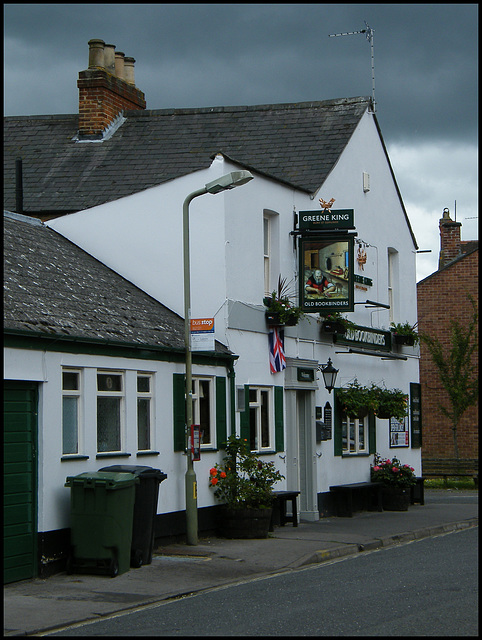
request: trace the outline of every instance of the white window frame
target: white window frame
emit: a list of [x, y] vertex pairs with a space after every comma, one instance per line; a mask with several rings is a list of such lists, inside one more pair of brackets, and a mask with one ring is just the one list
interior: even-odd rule
[[[341, 419], [342, 441], [342, 455], [348, 455], [367, 454], [369, 451], [369, 431], [368, 416], [361, 418], [354, 418], [343, 413]], [[360, 438], [360, 427], [362, 428], [363, 434], [363, 438]], [[351, 429], [353, 429], [353, 438], [351, 438]], [[363, 445], [359, 444], [363, 439]], [[353, 441], [353, 449], [351, 446]]]
[[[82, 369], [62, 367], [61, 372], [62, 406], [62, 433], [61, 437], [62, 441], [62, 456], [76, 456], [81, 455], [83, 447], [82, 437], [83, 433], [81, 428], [82, 422], [82, 402], [81, 402], [83, 394], [83, 373]], [[68, 399], [76, 398], [76, 429], [77, 451], [67, 452], [64, 451], [64, 399]], [[78, 374], [78, 389], [64, 389], [63, 377], [64, 373]]]
[[265, 295], [269, 296], [271, 292], [270, 284], [271, 280], [270, 278], [271, 246], [271, 216], [265, 215], [263, 217], [263, 240], [264, 262], [264, 283]]
[[[250, 445], [252, 451], [262, 452], [274, 450], [274, 396], [272, 387], [264, 386], [253, 386], [249, 385], [249, 413], [248, 417]], [[263, 425], [263, 396], [266, 398], [267, 424]], [[252, 411], [254, 411], [254, 435], [252, 432]], [[263, 436], [264, 434], [268, 436], [268, 443], [263, 445]], [[251, 392], [256, 392], [256, 398], [251, 400]], [[263, 435], [263, 426], [266, 427]]]
[[[98, 454], [115, 453], [125, 453], [125, 371], [100, 369], [97, 369], [96, 374], [96, 448]], [[111, 449], [103, 451], [99, 451], [99, 435], [98, 430], [99, 426], [98, 421], [98, 402], [99, 398], [119, 398], [119, 449]], [[113, 376], [119, 376], [121, 381], [121, 390], [110, 391], [104, 390], [99, 390], [98, 385], [98, 375]]]
[[[216, 448], [216, 436], [215, 393], [215, 378], [211, 376], [199, 376], [193, 375], [192, 382], [193, 387], [192, 392], [193, 424], [201, 425], [201, 448]], [[200, 394], [202, 382], [207, 382], [209, 386], [208, 404], [209, 406], [209, 422], [210, 440], [206, 442], [201, 423], [201, 398]]]
[[[155, 429], [154, 428], [155, 421], [154, 412], [154, 374], [148, 372], [138, 371], [136, 378], [136, 422], [137, 450], [142, 452], [147, 451], [152, 451], [155, 445], [154, 440]], [[148, 429], [149, 431], [148, 436], [149, 440], [148, 447], [144, 449], [139, 447], [139, 400], [147, 400], [149, 405], [148, 418], [149, 422]], [[149, 380], [149, 391], [138, 391], [138, 382], [140, 378], [147, 379]]]

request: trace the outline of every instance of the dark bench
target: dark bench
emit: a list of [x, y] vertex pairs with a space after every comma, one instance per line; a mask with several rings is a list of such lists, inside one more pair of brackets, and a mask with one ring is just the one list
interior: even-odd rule
[[472, 478], [476, 487], [478, 487], [478, 459], [472, 459], [439, 458], [433, 458], [429, 459], [422, 459], [422, 474], [424, 477], [443, 478], [446, 485], [449, 477], [455, 478], [458, 477], [467, 477]]
[[[288, 522], [292, 522], [294, 527], [298, 527], [297, 512], [297, 497], [301, 491], [274, 491], [273, 493], [275, 497], [273, 504], [273, 511], [269, 531], [273, 531], [275, 525], [283, 526]], [[292, 515], [287, 515], [287, 503], [291, 501], [291, 507]]]
[[355, 511], [377, 510], [382, 512], [382, 483], [376, 482], [362, 482], [360, 483], [330, 486], [330, 490], [333, 494], [335, 511], [336, 516], [341, 517], [352, 517]]

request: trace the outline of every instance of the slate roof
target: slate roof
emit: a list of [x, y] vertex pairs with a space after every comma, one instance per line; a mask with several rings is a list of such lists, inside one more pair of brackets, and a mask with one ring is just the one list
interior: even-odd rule
[[[41, 334], [98, 341], [180, 350], [184, 350], [184, 322], [182, 318], [65, 238], [36, 219], [4, 211], [4, 331]], [[217, 351], [225, 353], [230, 352], [218, 342]]]
[[221, 153], [242, 166], [311, 194], [321, 186], [333, 168], [370, 103], [367, 96], [315, 102], [253, 106], [131, 111], [125, 113], [126, 119], [110, 138], [101, 142], [75, 142], [78, 126], [78, 115], [68, 115], [6, 117], [4, 120], [4, 208], [15, 211], [15, 159], [21, 156], [23, 163], [23, 213], [56, 212], [60, 214], [77, 211], [111, 201], [207, 167], [217, 153]]

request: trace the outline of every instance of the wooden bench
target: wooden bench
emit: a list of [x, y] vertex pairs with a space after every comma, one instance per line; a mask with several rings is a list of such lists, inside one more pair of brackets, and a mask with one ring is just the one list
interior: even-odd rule
[[[297, 497], [301, 491], [274, 491], [273, 493], [275, 497], [269, 531], [273, 531], [275, 525], [284, 526], [288, 522], [292, 522], [294, 527], [298, 527], [297, 510]], [[287, 503], [291, 501], [291, 515], [287, 515]]]
[[432, 458], [430, 459], [422, 459], [422, 474], [424, 477], [443, 478], [445, 484], [449, 483], [447, 478], [466, 477], [472, 478], [476, 487], [478, 487], [478, 459], [472, 459], [440, 458]]
[[352, 517], [355, 511], [377, 510], [382, 512], [382, 483], [378, 482], [362, 482], [360, 483], [330, 486], [330, 490], [333, 494], [335, 511], [336, 516], [341, 517]]

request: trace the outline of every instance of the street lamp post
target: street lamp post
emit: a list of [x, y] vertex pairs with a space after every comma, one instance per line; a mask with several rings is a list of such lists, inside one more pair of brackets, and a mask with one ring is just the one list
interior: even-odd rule
[[197, 496], [197, 490], [196, 477], [191, 452], [187, 446], [193, 418], [192, 403], [192, 359], [190, 333], [191, 312], [190, 289], [190, 255], [189, 232], [189, 205], [194, 198], [209, 193], [214, 194], [240, 186], [250, 181], [253, 177], [249, 171], [236, 171], [225, 175], [207, 184], [202, 188], [190, 193], [185, 199], [183, 205], [183, 256], [184, 278], [184, 323], [185, 333], [186, 367], [185, 395], [186, 401], [186, 431], [187, 467], [185, 479], [186, 512], [187, 534], [187, 544], [196, 545], [198, 541]]

